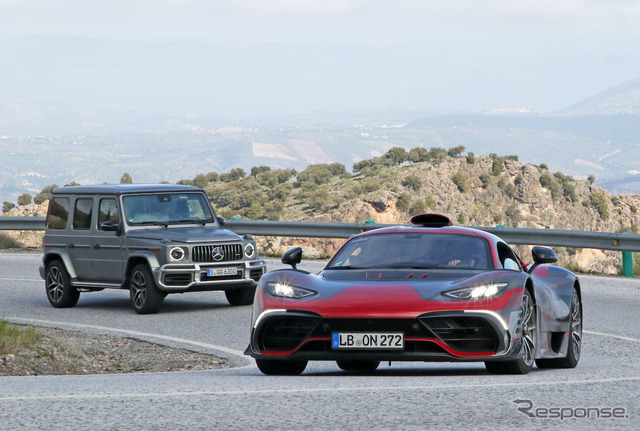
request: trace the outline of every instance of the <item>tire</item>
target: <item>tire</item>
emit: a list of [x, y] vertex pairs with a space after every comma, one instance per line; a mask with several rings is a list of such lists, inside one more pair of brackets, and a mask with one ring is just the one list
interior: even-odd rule
[[249, 286], [251, 287], [239, 288], [225, 291], [225, 294], [228, 301], [232, 306], [240, 306], [249, 305], [253, 304], [256, 287], [254, 286]]
[[273, 360], [266, 360], [256, 359], [256, 363], [259, 369], [263, 374], [268, 375], [293, 376], [301, 374], [305, 369], [309, 361], [295, 361]]
[[58, 308], [67, 308], [75, 306], [79, 300], [80, 292], [71, 285], [69, 275], [63, 263], [59, 260], [54, 260], [47, 265], [45, 273], [45, 286], [47, 298], [53, 307]]
[[519, 354], [516, 359], [503, 361], [489, 361], [485, 362], [485, 367], [490, 373], [497, 374], [527, 374], [533, 367], [535, 360], [535, 355], [537, 343], [537, 317], [535, 304], [529, 291], [525, 288], [521, 310], [522, 322], [520, 323], [522, 340]]
[[158, 312], [166, 294], [160, 291], [157, 287], [154, 279], [149, 268], [146, 264], [138, 264], [132, 269], [129, 279], [130, 298], [133, 309], [139, 314], [153, 314]]
[[538, 368], [575, 368], [579, 362], [581, 351], [582, 329], [582, 313], [581, 302], [578, 294], [574, 287], [572, 299], [570, 320], [569, 343], [567, 350], [567, 354], [564, 358], [536, 359], [536, 364]]
[[337, 360], [336, 362], [339, 368], [345, 371], [355, 371], [370, 372], [375, 371], [378, 367], [381, 361], [355, 360]]

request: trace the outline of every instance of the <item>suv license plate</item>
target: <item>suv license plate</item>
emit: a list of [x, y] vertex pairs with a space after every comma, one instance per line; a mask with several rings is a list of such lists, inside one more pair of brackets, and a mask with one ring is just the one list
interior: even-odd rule
[[332, 349], [404, 349], [404, 333], [353, 333], [337, 332], [332, 334]]
[[208, 268], [207, 271], [207, 276], [209, 277], [228, 276], [233, 275], [237, 275], [238, 271], [239, 270], [235, 267], [230, 267], [226, 268]]

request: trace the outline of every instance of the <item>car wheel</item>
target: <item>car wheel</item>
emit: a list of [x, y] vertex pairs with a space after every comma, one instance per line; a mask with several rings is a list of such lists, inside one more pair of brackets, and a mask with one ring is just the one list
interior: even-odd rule
[[501, 374], [526, 374], [532, 369], [534, 362], [537, 343], [537, 317], [535, 304], [529, 291], [525, 289], [523, 297], [521, 312], [522, 320], [520, 325], [521, 331], [521, 348], [519, 356], [516, 359], [504, 361], [489, 361], [485, 362], [485, 366], [490, 373]]
[[224, 291], [228, 302], [233, 306], [240, 306], [249, 305], [253, 304], [256, 287], [251, 285], [251, 287], [241, 288]]
[[60, 260], [53, 260], [46, 268], [45, 281], [45, 285], [47, 297], [52, 306], [58, 308], [66, 308], [75, 306], [78, 302], [80, 293], [75, 287], [71, 286], [70, 278], [64, 265]]
[[540, 368], [572, 368], [576, 367], [579, 361], [581, 352], [582, 328], [582, 313], [581, 302], [578, 294], [574, 287], [574, 289], [571, 306], [570, 326], [569, 335], [569, 344], [567, 350], [567, 354], [564, 358], [536, 359], [536, 365]]
[[336, 362], [339, 368], [345, 371], [358, 371], [369, 372], [374, 371], [379, 367], [380, 361], [354, 360], [337, 360]]
[[266, 375], [274, 375], [289, 376], [300, 375], [306, 368], [308, 361], [294, 361], [272, 360], [264, 360], [256, 359], [256, 363], [260, 371]]
[[153, 314], [158, 312], [163, 301], [166, 295], [158, 289], [149, 268], [146, 264], [138, 264], [133, 269], [129, 278], [130, 296], [132, 305], [135, 311], [139, 314]]

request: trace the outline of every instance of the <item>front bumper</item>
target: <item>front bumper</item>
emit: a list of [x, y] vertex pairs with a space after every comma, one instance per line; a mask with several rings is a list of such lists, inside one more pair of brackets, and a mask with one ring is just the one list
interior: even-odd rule
[[[510, 357], [519, 351], [519, 340], [514, 340], [508, 324], [497, 313], [478, 310], [464, 310], [429, 312], [413, 318], [327, 318], [315, 313], [301, 311], [271, 310], [256, 320], [256, 324], [252, 331], [251, 343], [245, 353], [259, 359], [290, 360], [356, 360], [360, 359], [387, 361], [476, 361], [497, 360]], [[371, 333], [400, 332], [404, 333], [404, 348], [400, 350], [370, 349], [344, 350], [332, 348], [332, 334], [342, 332], [367, 332]]]
[[[247, 261], [225, 262], [223, 264], [205, 263], [175, 264], [168, 264], [154, 270], [154, 276], [157, 286], [162, 290], [169, 292], [204, 291], [225, 290], [241, 287], [256, 286], [259, 279], [266, 271], [266, 263], [262, 260]], [[235, 268], [237, 273], [233, 275], [207, 276], [207, 269], [228, 269]]]

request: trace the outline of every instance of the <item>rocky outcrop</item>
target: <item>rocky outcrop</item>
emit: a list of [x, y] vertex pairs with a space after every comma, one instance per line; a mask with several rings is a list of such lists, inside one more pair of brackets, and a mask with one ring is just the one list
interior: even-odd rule
[[[490, 226], [503, 225], [509, 227], [615, 232], [623, 230], [637, 232], [640, 225], [640, 195], [614, 195], [586, 181], [576, 181], [562, 174], [549, 172], [544, 166], [537, 166], [495, 156], [476, 156], [472, 164], [464, 157], [449, 158], [438, 164], [427, 162], [388, 167], [348, 178], [341, 178], [322, 186], [334, 204], [326, 206], [322, 210], [312, 209], [296, 193], [296, 187], [283, 203], [282, 219], [300, 221], [347, 223], [408, 224], [411, 216], [421, 212], [434, 212], [448, 215], [457, 225], [476, 226]], [[610, 274], [617, 273], [622, 261], [621, 252], [586, 249], [571, 249], [555, 248], [560, 258], [559, 264], [580, 271]], [[261, 251], [265, 255], [279, 255], [296, 244], [303, 247], [305, 257], [316, 258], [331, 256], [345, 241], [340, 239], [294, 238], [278, 237], [256, 237]], [[3, 215], [16, 216], [45, 216], [48, 202], [38, 206], [21, 206]], [[41, 232], [25, 232], [8, 233], [30, 247], [41, 247]], [[517, 247], [524, 260], [530, 260], [530, 253], [527, 247]], [[356, 194], [353, 190], [367, 190]]]
[[[415, 211], [398, 209], [402, 193], [409, 194], [414, 208], [448, 215], [456, 224], [471, 226], [495, 226], [500, 224], [509, 227], [616, 232], [622, 230], [636, 231], [640, 225], [640, 195], [611, 195], [606, 191], [585, 181], [577, 181], [560, 174], [555, 174], [542, 167], [506, 159], [501, 170], [494, 168], [494, 157], [477, 156], [474, 163], [467, 163], [466, 158], [451, 159], [438, 165], [421, 163], [390, 168], [378, 190], [343, 202], [328, 214], [298, 217], [297, 220], [354, 223], [365, 223], [368, 219], [380, 224], [407, 224]], [[570, 249], [556, 248], [560, 260], [559, 264], [580, 271], [609, 274], [616, 274], [622, 263], [621, 252], [586, 249]], [[307, 257], [331, 255], [345, 240], [273, 238], [259, 238], [260, 244], [272, 253], [279, 254], [294, 245], [303, 245]], [[419, 180], [420, 187], [416, 189], [403, 186], [409, 176]], [[353, 179], [333, 184], [330, 193], [336, 194]], [[458, 173], [467, 181], [463, 192], [452, 178]], [[518, 247], [523, 259], [530, 260], [529, 247]]]

